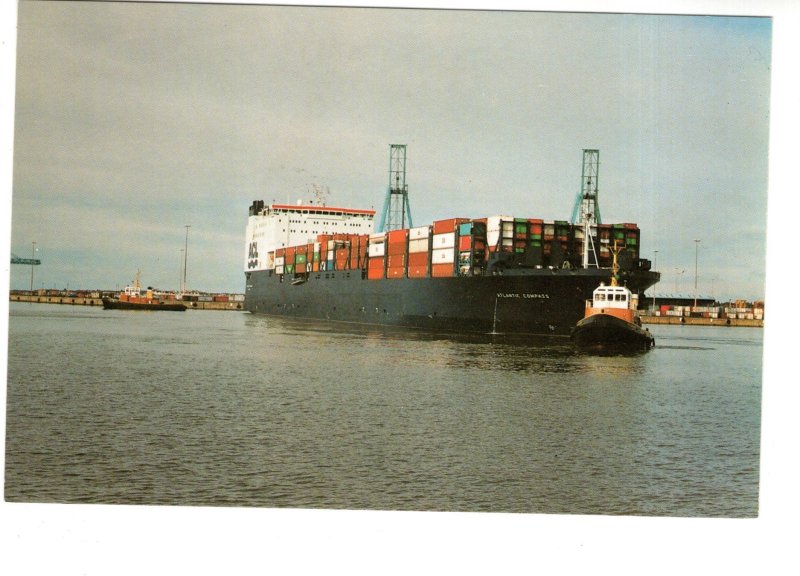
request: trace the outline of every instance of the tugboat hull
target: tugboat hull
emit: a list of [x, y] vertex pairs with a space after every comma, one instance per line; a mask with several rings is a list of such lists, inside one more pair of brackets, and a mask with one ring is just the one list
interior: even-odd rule
[[627, 352], [631, 353], [647, 351], [655, 345], [654, 339], [649, 331], [636, 324], [608, 314], [599, 313], [590, 315], [578, 322], [571, 332], [571, 338], [577, 347], [581, 349], [598, 352], [619, 353]]

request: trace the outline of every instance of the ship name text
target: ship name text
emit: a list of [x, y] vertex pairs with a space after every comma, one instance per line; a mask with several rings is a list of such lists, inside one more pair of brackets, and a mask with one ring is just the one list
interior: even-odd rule
[[531, 299], [549, 299], [549, 294], [539, 293], [512, 293], [498, 292], [496, 296], [498, 298], [508, 298]]

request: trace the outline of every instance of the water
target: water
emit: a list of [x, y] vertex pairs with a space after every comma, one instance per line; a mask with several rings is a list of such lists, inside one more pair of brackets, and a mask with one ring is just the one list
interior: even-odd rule
[[184, 313], [104, 311], [96, 308], [10, 303], [5, 498], [14, 502], [103, 503], [400, 510], [418, 510], [726, 517], [752, 517], [758, 514], [762, 331], [758, 329], [654, 325], [656, 348], [644, 355], [604, 357], [576, 354], [565, 340], [518, 341], [497, 336], [458, 337], [268, 318], [237, 312], [188, 311]]

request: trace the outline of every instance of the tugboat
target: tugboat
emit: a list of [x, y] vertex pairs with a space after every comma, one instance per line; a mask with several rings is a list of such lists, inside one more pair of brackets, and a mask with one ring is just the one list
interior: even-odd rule
[[618, 269], [617, 258], [619, 251], [616, 246], [611, 250], [613, 255], [612, 275], [609, 287], [602, 283], [593, 292], [593, 300], [586, 302], [585, 316], [573, 328], [570, 336], [577, 347], [582, 350], [603, 353], [633, 353], [646, 351], [655, 346], [655, 341], [649, 330], [643, 328], [637, 310], [637, 299], [627, 287], [618, 285], [617, 276]]
[[186, 306], [182, 303], [171, 300], [164, 300], [154, 294], [152, 288], [148, 287], [144, 294], [142, 294], [139, 277], [139, 271], [137, 271], [135, 282], [133, 285], [126, 286], [123, 292], [119, 294], [117, 298], [103, 298], [103, 309], [143, 310], [182, 311], [186, 311]]

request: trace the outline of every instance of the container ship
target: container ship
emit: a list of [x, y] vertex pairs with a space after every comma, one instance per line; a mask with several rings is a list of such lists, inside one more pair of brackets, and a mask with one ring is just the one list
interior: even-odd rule
[[[249, 206], [244, 263], [246, 283], [244, 309], [252, 313], [363, 324], [406, 327], [431, 331], [569, 336], [573, 327], [583, 317], [585, 302], [601, 282], [610, 283], [613, 274], [611, 247], [620, 246], [616, 281], [638, 295], [658, 281], [659, 273], [650, 270], [650, 261], [640, 257], [640, 229], [634, 223], [604, 224], [585, 218], [579, 223], [504, 215], [470, 218], [456, 217], [434, 221], [428, 225], [374, 232], [375, 211], [327, 206], [323, 203], [269, 204], [257, 199]], [[583, 191], [578, 200], [582, 205], [590, 195]]]

